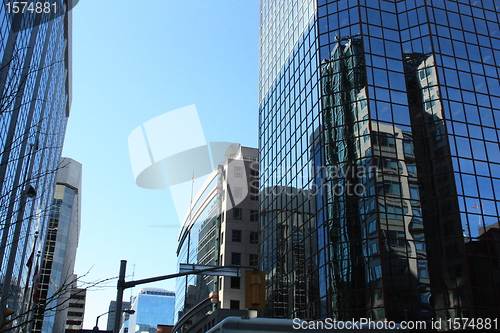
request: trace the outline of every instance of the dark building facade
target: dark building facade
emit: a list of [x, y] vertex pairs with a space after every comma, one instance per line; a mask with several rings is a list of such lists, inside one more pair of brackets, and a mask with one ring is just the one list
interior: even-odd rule
[[[495, 1], [441, 0], [418, 1], [312, 0], [283, 2], [263, 0], [261, 16], [260, 147], [261, 220], [263, 257], [262, 263], [267, 275], [268, 316], [285, 317], [390, 320], [397, 321], [442, 319], [445, 326], [457, 318], [496, 318], [500, 315], [497, 244], [500, 172], [499, 134], [500, 130], [500, 54], [499, 5]], [[277, 204], [283, 211], [307, 212], [288, 236], [305, 247], [296, 267], [313, 267], [309, 277], [302, 281], [308, 294], [306, 303], [290, 298], [276, 302], [275, 291], [297, 283], [294, 266], [280, 271], [286, 256], [276, 260], [273, 252], [296, 251], [296, 247], [277, 240], [278, 214], [274, 213]], [[297, 189], [279, 197], [265, 194], [266, 189], [279, 186]], [[314, 200], [303, 200], [304, 193], [314, 196]]]
[[0, 5], [0, 194], [0, 305], [16, 311], [10, 318], [18, 318], [11, 324], [15, 326], [30, 322], [39, 291], [37, 282], [41, 268], [42, 254], [49, 225], [50, 208], [52, 204], [56, 172], [59, 167], [60, 157], [71, 100], [71, 16], [66, 10], [66, 1], [56, 0], [58, 14], [48, 13], [27, 15], [8, 13], [9, 6], [5, 4]]
[[[107, 326], [106, 326], [108, 331], [113, 331], [114, 326], [114, 322], [116, 314], [116, 301], [112, 300], [114, 301], [110, 301], [110, 304], [108, 309], [107, 322]], [[122, 305], [122, 310], [120, 313], [122, 313], [124, 318], [123, 317], [123, 322], [127, 322], [130, 316], [130, 314], [125, 312], [123, 312], [123, 310], [130, 310], [131, 302], [129, 301], [127, 302], [123, 302]]]

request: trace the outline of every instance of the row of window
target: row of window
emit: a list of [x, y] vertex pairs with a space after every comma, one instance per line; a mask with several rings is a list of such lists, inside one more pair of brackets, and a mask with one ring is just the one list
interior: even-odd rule
[[[243, 220], [243, 209], [241, 208], [233, 208], [233, 220]], [[250, 210], [249, 213], [249, 220], [252, 222], [257, 222], [258, 220], [258, 210]], [[258, 200], [258, 196], [254, 199], [257, 200]]]
[[[235, 178], [243, 178], [244, 172], [244, 167], [236, 166], [234, 166], [233, 170], [233, 174]], [[259, 172], [258, 169], [255, 169], [259, 166], [257, 165], [252, 165], [254, 164], [250, 165], [250, 175], [252, 178], [257, 177], [259, 176]]]
[[[231, 241], [241, 243], [242, 241], [242, 230], [232, 230], [232, 234]], [[258, 240], [259, 240], [258, 236], [258, 232], [250, 231], [249, 234], [249, 243], [252, 244], [258, 244]]]
[[[232, 252], [231, 255], [231, 265], [242, 265], [242, 253], [238, 252]], [[258, 264], [258, 254], [249, 254], [249, 266], [257, 266]]]

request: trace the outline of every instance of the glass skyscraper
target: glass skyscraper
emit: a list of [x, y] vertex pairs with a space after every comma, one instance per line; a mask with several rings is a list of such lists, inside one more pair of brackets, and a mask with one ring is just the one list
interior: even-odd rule
[[56, 0], [57, 15], [51, 13], [35, 14], [9, 13], [9, 6], [4, 3], [0, 6], [0, 194], [0, 305], [16, 311], [11, 318], [18, 317], [13, 326], [28, 322], [33, 314], [34, 298], [37, 288], [34, 278], [41, 268], [41, 255], [49, 226], [49, 216], [52, 203], [56, 172], [58, 168], [67, 120], [70, 112], [71, 96], [71, 15], [66, 9], [67, 1]]
[[70, 297], [76, 283], [76, 276], [73, 274], [80, 230], [81, 216], [81, 203], [80, 196], [82, 177], [82, 164], [70, 158], [61, 158], [61, 168], [57, 171], [54, 197], [49, 222], [49, 227], [45, 244], [38, 288], [38, 300], [39, 306], [36, 312], [33, 332], [46, 332], [61, 331], [65, 329]]
[[[499, 140], [500, 130], [500, 37], [499, 20], [500, 4], [492, 0], [379, 0], [291, 0], [285, 1], [261, 0], [260, 149], [261, 220], [263, 256], [262, 263], [267, 279], [267, 316], [283, 317], [390, 320], [444, 320], [443, 328], [456, 318], [497, 318], [500, 314], [499, 256], [500, 162]], [[293, 297], [283, 292], [301, 284], [304, 297]], [[296, 275], [297, 267], [306, 267], [307, 275]]]
[[128, 325], [128, 333], [145, 332], [156, 333], [157, 325], [173, 325], [174, 321], [175, 292], [157, 288], [144, 288], [139, 291], [138, 295], [133, 297], [131, 301], [131, 309], [135, 311], [134, 313], [129, 316]]

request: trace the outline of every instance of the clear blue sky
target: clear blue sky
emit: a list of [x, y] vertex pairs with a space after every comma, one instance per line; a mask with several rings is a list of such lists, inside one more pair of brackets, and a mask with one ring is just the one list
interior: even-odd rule
[[[258, 115], [259, 0], [202, 0], [182, 1], [174, 0], [136, 1], [107, 1], [81, 0], [73, 10], [73, 99], [63, 154], [83, 163], [82, 224], [76, 264], [76, 273], [81, 275], [90, 270], [84, 281], [93, 281], [117, 276], [121, 258], [128, 261], [127, 273], [131, 275], [135, 265], [135, 279], [174, 273], [177, 268], [176, 250], [179, 227], [168, 190], [146, 190], [135, 185], [128, 153], [128, 136], [133, 129], [150, 119], [169, 111], [192, 104], [196, 104], [207, 141], [223, 141], [238, 142], [246, 146], [257, 147]], [[97, 316], [107, 311], [109, 303], [116, 295], [116, 279], [105, 287], [88, 291], [84, 328], [93, 328]], [[175, 280], [146, 285], [175, 290]], [[103, 316], [99, 322], [101, 330], [105, 328], [107, 318]], [[130, 296], [130, 291], [126, 291], [124, 300]]]

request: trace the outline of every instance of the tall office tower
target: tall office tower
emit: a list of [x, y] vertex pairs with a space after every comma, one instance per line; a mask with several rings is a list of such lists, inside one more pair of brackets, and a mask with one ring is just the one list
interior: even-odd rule
[[32, 315], [34, 286], [33, 281], [35, 269], [41, 264], [39, 255], [42, 251], [49, 225], [50, 208], [52, 204], [56, 170], [59, 166], [60, 156], [71, 100], [71, 16], [66, 11], [66, 1], [58, 0], [54, 4], [58, 13], [54, 18], [51, 13], [36, 14], [8, 13], [16, 11], [5, 2], [0, 7], [0, 211], [0, 305], [16, 311], [10, 318], [18, 317], [11, 325], [19, 325], [28, 321]]
[[[132, 297], [131, 304], [131, 309], [135, 311], [133, 314], [130, 314], [128, 322], [128, 333], [145, 332], [156, 333], [157, 325], [173, 325], [174, 321], [175, 292], [157, 288], [144, 288], [139, 291], [137, 296]], [[121, 331], [125, 331], [123, 327]]]
[[[109, 331], [113, 331], [114, 327], [114, 322], [116, 314], [116, 301], [114, 300], [112, 301], [111, 301], [108, 309], [107, 322], [107, 330]], [[131, 302], [122, 302], [122, 311], [120, 311], [118, 315], [122, 315], [122, 313], [124, 317], [122, 321], [124, 323], [125, 323], [129, 320], [129, 316], [131, 316], [127, 313], [124, 313], [123, 310], [129, 310], [131, 306]]]
[[[179, 237], [179, 244], [177, 253], [179, 264], [188, 264], [218, 266], [258, 266], [258, 154], [257, 149], [244, 147], [235, 144], [228, 150], [224, 164], [218, 165], [208, 177], [198, 194], [193, 197], [190, 210], [186, 215]], [[187, 330], [195, 332], [204, 332], [228, 316], [248, 316], [248, 310], [245, 306], [245, 277], [191, 275], [178, 278], [176, 284], [176, 317], [174, 331], [183, 332]]]
[[78, 288], [77, 282], [77, 278], [76, 273], [73, 278], [74, 283], [70, 291], [70, 297], [67, 303], [67, 309], [66, 326], [65, 333], [76, 332], [80, 332], [83, 326], [83, 322], [85, 311], [86, 296], [87, 288]]
[[[496, 1], [442, 0], [417, 1], [409, 0], [293, 0], [285, 1], [261, 0], [260, 141], [262, 246], [265, 250], [262, 264], [267, 276], [268, 316], [320, 318], [390, 320], [443, 320], [443, 330], [459, 318], [497, 318], [500, 313], [500, 297], [498, 254], [500, 250], [498, 220], [500, 205], [500, 155], [499, 151], [500, 107], [499, 65], [500, 59], [499, 5]], [[298, 212], [306, 212], [287, 237], [280, 236], [280, 227], [293, 218], [295, 206]], [[295, 298], [276, 291], [282, 289], [291, 289], [296, 284], [306, 284], [304, 298]], [[285, 195], [264, 194], [277, 187], [296, 189]], [[310, 276], [295, 280], [296, 267], [307, 267]], [[295, 243], [308, 247], [296, 253]], [[305, 193], [315, 196], [315, 200], [304, 200]], [[275, 213], [275, 207], [282, 207], [282, 217]]]
[[34, 332], [48, 332], [64, 330], [68, 313], [69, 300], [76, 283], [74, 272], [74, 268], [80, 230], [81, 208], [81, 199], [82, 165], [73, 159], [67, 158], [62, 158], [56, 177], [56, 184], [53, 203], [49, 218], [49, 227], [46, 236], [45, 246], [42, 255], [42, 262], [37, 293], [37, 301], [38, 305], [35, 315]]

